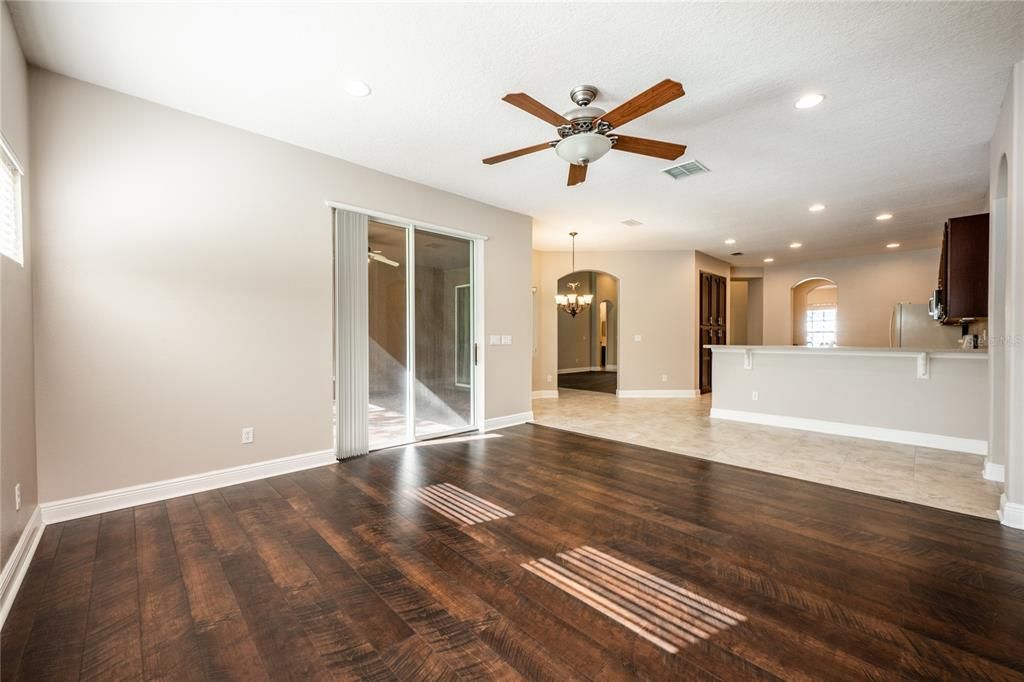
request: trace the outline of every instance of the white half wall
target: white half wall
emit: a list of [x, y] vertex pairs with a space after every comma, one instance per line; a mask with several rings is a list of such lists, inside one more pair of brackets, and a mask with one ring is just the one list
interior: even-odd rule
[[988, 403], [978, 398], [987, 394], [988, 383], [986, 354], [954, 352], [929, 355], [923, 379], [918, 354], [867, 349], [811, 349], [791, 347], [749, 347], [749, 354], [740, 347], [713, 351], [713, 371], [716, 382], [712, 397], [712, 417], [716, 417], [981, 454], [986, 452], [988, 428]]

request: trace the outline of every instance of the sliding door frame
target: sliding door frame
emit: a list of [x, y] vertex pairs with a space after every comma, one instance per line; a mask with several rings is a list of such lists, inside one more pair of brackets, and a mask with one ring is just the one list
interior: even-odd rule
[[[337, 240], [334, 210], [340, 210], [363, 214], [369, 219], [407, 230], [406, 239], [406, 338], [407, 372], [406, 393], [408, 438], [410, 443], [462, 433], [485, 430], [485, 415], [484, 270], [484, 246], [487, 236], [433, 224], [368, 208], [327, 200], [327, 205], [331, 210], [332, 238]], [[415, 431], [415, 389], [416, 385], [415, 330], [415, 234], [417, 230], [463, 239], [470, 242], [470, 279], [473, 311], [472, 334], [473, 384], [471, 388], [471, 423], [464, 427], [457, 427], [449, 431], [431, 434], [423, 438], [417, 438]], [[334, 438], [337, 446], [339, 418], [337, 411], [337, 385], [333, 391], [335, 406]], [[332, 334], [337, 345], [337, 308], [333, 306]], [[332, 351], [333, 362], [337, 363], [336, 352]], [[335, 365], [333, 373], [336, 383], [337, 369]]]

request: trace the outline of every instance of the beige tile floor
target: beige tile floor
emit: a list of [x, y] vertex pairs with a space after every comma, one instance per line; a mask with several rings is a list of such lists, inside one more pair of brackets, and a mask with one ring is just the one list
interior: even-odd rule
[[1002, 486], [982, 478], [983, 456], [722, 420], [709, 418], [710, 395], [695, 399], [623, 399], [596, 392], [561, 389], [559, 398], [533, 400], [534, 419], [536, 423], [802, 479], [988, 518], [996, 518]]

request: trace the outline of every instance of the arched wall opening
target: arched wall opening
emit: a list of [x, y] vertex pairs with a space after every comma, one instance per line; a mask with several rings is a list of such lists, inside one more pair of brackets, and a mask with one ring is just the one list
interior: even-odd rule
[[795, 283], [791, 289], [792, 346], [833, 346], [838, 344], [838, 309], [837, 302], [838, 286], [833, 280], [823, 277], [810, 277]]
[[572, 293], [571, 283], [577, 284], [576, 293], [593, 295], [593, 301], [587, 309], [572, 316], [559, 308], [557, 312], [557, 361], [558, 387], [615, 394], [618, 387], [619, 331], [620, 309], [619, 278], [611, 273], [595, 270], [576, 270], [558, 278], [556, 288], [558, 294]]

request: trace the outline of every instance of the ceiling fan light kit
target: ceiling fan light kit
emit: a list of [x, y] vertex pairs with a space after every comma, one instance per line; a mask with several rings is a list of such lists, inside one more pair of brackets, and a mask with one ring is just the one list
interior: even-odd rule
[[600, 92], [593, 85], [580, 85], [570, 90], [570, 98], [577, 107], [561, 115], [524, 93], [508, 93], [503, 100], [555, 126], [560, 140], [544, 143], [483, 159], [483, 163], [490, 165], [552, 147], [560, 158], [570, 164], [567, 184], [572, 187], [585, 181], [588, 167], [613, 149], [674, 161], [685, 153], [686, 147], [682, 145], [640, 138], [612, 134], [613, 129], [683, 96], [684, 92], [681, 83], [666, 79], [622, 104], [609, 112], [591, 105]]

